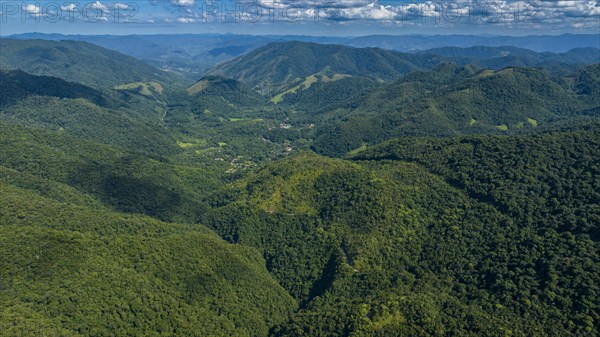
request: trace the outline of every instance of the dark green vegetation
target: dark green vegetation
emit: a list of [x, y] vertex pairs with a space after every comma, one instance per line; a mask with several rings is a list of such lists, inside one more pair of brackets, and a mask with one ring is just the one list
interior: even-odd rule
[[338, 156], [358, 147], [364, 143], [374, 143], [395, 137], [408, 135], [427, 136], [446, 136], [481, 133], [498, 133], [519, 134], [543, 126], [556, 125], [579, 116], [598, 116], [600, 91], [598, 87], [600, 70], [598, 65], [587, 66], [575, 74], [560, 78], [538, 69], [513, 67], [496, 71], [479, 69], [470, 65], [463, 67], [445, 64], [429, 72], [416, 72], [380, 89], [374, 90], [329, 113], [327, 123], [315, 122], [325, 126], [316, 129], [314, 149], [323, 154]]
[[[2, 251], [2, 336], [46, 335], [51, 336], [166, 335], [205, 336], [211, 334], [250, 336], [266, 335], [269, 327], [284, 320], [295, 303], [267, 272], [259, 254], [245, 247], [225, 244], [221, 239], [201, 226], [187, 226], [163, 223], [141, 216], [126, 216], [102, 208], [101, 204], [74, 205], [78, 200], [87, 198], [61, 185], [53, 185], [43, 180], [32, 183], [30, 177], [24, 176], [31, 186], [24, 188], [2, 183], [1, 223]], [[59, 201], [40, 195], [36, 188], [64, 189], [72, 194]], [[15, 180], [17, 173], [3, 169], [2, 177]]]
[[395, 79], [406, 73], [432, 65], [439, 64], [439, 60], [434, 57], [420, 57], [410, 54], [405, 54], [374, 48], [354, 48], [338, 45], [325, 45], [313, 43], [293, 42], [273, 43], [255, 50], [239, 58], [218, 65], [210, 72], [242, 81], [262, 90], [272, 87], [278, 92], [282, 89], [304, 81], [306, 77], [319, 73], [331, 76], [337, 74], [367, 77], [377, 80], [384, 81]]
[[40, 76], [34, 76], [19, 70], [0, 70], [0, 80], [2, 92], [2, 97], [0, 104], [5, 105], [13, 104], [30, 96], [43, 96], [73, 99], [86, 99], [98, 105], [105, 105], [106, 103], [101, 92], [77, 83], [68, 82], [54, 77]]
[[444, 63], [452, 63], [461, 65], [473, 64], [486, 68], [497, 69], [520, 66], [541, 67], [560, 74], [568, 73], [571, 65], [584, 65], [598, 62], [600, 58], [600, 48], [586, 48], [574, 49], [566, 53], [557, 54], [548, 52], [544, 53], [537, 53], [529, 50], [512, 47], [479, 47], [463, 48], [449, 47], [423, 51], [419, 53], [402, 53], [376, 48], [355, 48], [339, 45], [327, 45], [293, 41], [291, 42], [271, 43], [232, 60], [216, 65], [209, 73], [236, 79], [251, 85], [260, 91], [273, 88], [277, 93], [303, 82], [308, 76], [322, 74], [331, 76], [337, 74], [366, 77], [379, 81], [387, 81], [394, 80], [412, 71], [430, 69]]
[[150, 66], [132, 57], [85, 42], [71, 41], [21, 40], [2, 38], [0, 42], [0, 48], [2, 52], [0, 58], [0, 68], [9, 69], [19, 69], [35, 75], [41, 75], [58, 77], [68, 81], [76, 82], [99, 89], [107, 89], [122, 83], [156, 80], [166, 83], [176, 82], [177, 77]]
[[224, 117], [228, 115], [231, 117], [241, 117], [247, 112], [251, 112], [258, 106], [266, 105], [267, 99], [243, 83], [232, 79], [225, 78], [214, 76], [208, 76], [203, 78], [187, 89], [187, 93], [192, 96], [191, 101], [192, 106], [196, 114], [216, 115], [220, 117]]
[[[503, 69], [485, 69], [484, 62], [494, 62], [506, 48], [431, 51], [448, 54], [424, 61], [423, 55], [302, 43], [274, 43], [213, 70], [229, 69], [234, 79], [207, 74], [194, 84], [172, 82], [156, 69], [133, 71], [123, 78], [104, 73], [102, 88], [92, 85], [85, 78], [101, 75], [77, 58], [93, 49], [97, 57], [113, 53], [84, 43], [52, 42], [61, 63], [73, 58], [77, 72], [54, 66], [41, 77], [18, 70], [0, 70], [0, 336], [262, 336], [597, 336], [600, 317], [600, 206], [600, 65], [586, 65], [593, 50], [577, 50], [562, 55], [561, 71], [525, 67], [514, 59]], [[542, 62], [559, 56], [509, 49], [520, 58]], [[11, 68], [32, 70], [46, 59], [35, 56]], [[19, 41], [35, 51], [48, 46], [42, 41]], [[124, 59], [119, 55], [106, 65], [119, 69]], [[238, 49], [225, 47], [215, 53], [238, 53]]]
[[[132, 98], [119, 100], [116, 92], [101, 92], [78, 83], [66, 82], [56, 77], [34, 76], [21, 71], [12, 71], [0, 70], [0, 76], [2, 92], [0, 103], [0, 120], [6, 122], [27, 126], [42, 127], [102, 143], [124, 146], [141, 152], [159, 154], [171, 153], [177, 150], [172, 136], [164, 133], [158, 124], [158, 117], [164, 109], [154, 100]], [[137, 107], [141, 112], [133, 113]]]
[[291, 321], [275, 330], [277, 336], [416, 336], [469, 335], [477, 336], [526, 335], [560, 336], [596, 334], [599, 308], [600, 260], [598, 249], [600, 210], [598, 206], [600, 169], [597, 158], [600, 148], [600, 129], [595, 125], [590, 130], [513, 138], [482, 136], [446, 140], [405, 138], [370, 150], [349, 162], [308, 155], [302, 155], [271, 165], [237, 184], [215, 201], [220, 207], [204, 221], [229, 241], [255, 246], [263, 251], [269, 269], [302, 305]]
[[297, 41], [338, 44], [355, 47], [374, 47], [405, 52], [414, 52], [449, 46], [455, 46], [465, 48], [475, 46], [488, 46], [492, 47], [511, 46], [530, 49], [539, 52], [564, 53], [576, 48], [598, 48], [598, 35], [575, 34], [519, 37], [513, 36], [440, 35], [436, 36], [426, 35], [385, 35], [354, 37], [286, 36], [279, 35], [267, 36], [228, 34], [122, 35], [73, 35], [30, 33], [10, 36], [15, 39], [71, 40], [84, 41], [132, 56], [156, 67], [180, 73], [193, 80], [197, 80], [205, 70], [209, 69], [217, 63], [236, 57], [272, 42]]
[[[328, 156], [341, 156], [366, 144], [373, 144], [399, 136], [448, 136], [470, 134], [520, 134], [572, 122], [576, 118], [598, 117], [598, 65], [585, 65], [598, 60], [598, 49], [576, 49], [564, 54], [538, 53], [511, 47], [486, 48], [474, 47], [469, 49], [449, 48], [416, 54], [408, 54], [376, 49], [360, 49], [334, 45], [326, 46], [312, 43], [286, 42], [270, 44], [233, 60], [217, 66], [211, 72], [232, 77], [249, 85], [271, 98], [272, 105], [263, 105], [256, 110], [259, 118], [282, 118], [291, 128], [264, 133], [264, 138], [277, 143], [287, 139], [294, 147], [307, 148]], [[248, 96], [240, 91], [240, 97]]]

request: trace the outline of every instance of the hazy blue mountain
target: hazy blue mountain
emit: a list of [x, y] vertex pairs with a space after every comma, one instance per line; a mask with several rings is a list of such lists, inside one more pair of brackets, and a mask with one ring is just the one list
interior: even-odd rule
[[188, 34], [166, 35], [132, 35], [122, 36], [100, 35], [73, 35], [31, 33], [11, 36], [15, 38], [26, 39], [67, 40], [85, 41], [135, 57], [151, 65], [167, 70], [178, 72], [187, 76], [192, 79], [197, 79], [202, 76], [203, 71], [217, 63], [227, 60], [272, 42], [294, 40], [322, 42], [324, 43], [346, 41], [345, 39], [337, 38], [298, 36], [262, 36], [227, 34]]
[[453, 63], [460, 64], [474, 64], [482, 67], [494, 69], [499, 69], [512, 66], [531, 67], [542, 67], [548, 69], [557, 74], [569, 72], [573, 68], [569, 65], [578, 64], [585, 65], [600, 62], [600, 49], [596, 48], [576, 48], [564, 53], [558, 53], [546, 52], [538, 53], [528, 49], [507, 46], [497, 47], [476, 46], [467, 48], [453, 47], [447, 47], [437, 48], [419, 52], [422, 55], [434, 55], [446, 57], [452, 60]]
[[217, 63], [225, 61], [251, 51], [272, 42], [296, 41], [339, 44], [357, 47], [373, 47], [406, 52], [451, 46], [460, 47], [487, 46], [510, 46], [529, 49], [539, 52], [566, 52], [575, 48], [600, 48], [600, 37], [596, 35], [576, 34], [516, 37], [506, 36], [444, 35], [377, 35], [358, 37], [329, 37], [286, 35], [191, 34], [163, 35], [132, 35], [122, 36], [100, 35], [73, 35], [31, 33], [11, 36], [20, 39], [75, 40], [85, 41], [135, 57], [154, 66], [182, 73], [195, 80], [201, 77], [204, 71]]
[[561, 35], [523, 36], [492, 36], [462, 35], [404, 35], [398, 36], [382, 35], [359, 37], [352, 39], [348, 44], [358, 47], [377, 47], [401, 51], [419, 51], [447, 46], [465, 47], [480, 46], [511, 46], [530, 49], [539, 52], [566, 52], [572, 49], [589, 47], [600, 48], [600, 35], [590, 34], [565, 34]]

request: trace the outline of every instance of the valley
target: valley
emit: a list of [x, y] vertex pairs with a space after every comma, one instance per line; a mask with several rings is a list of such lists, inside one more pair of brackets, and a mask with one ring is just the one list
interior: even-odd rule
[[[568, 50], [538, 51], [524, 49], [524, 42], [502, 45], [495, 42], [448, 46], [431, 37], [432, 47], [411, 51], [398, 48], [379, 48], [359, 39], [300, 39], [266, 36], [214, 36], [201, 47], [187, 44], [186, 54], [214, 56], [193, 62], [175, 56], [166, 64], [155, 59], [163, 52], [173, 53], [174, 44], [159, 44], [158, 37], [82, 38], [26, 36], [0, 38], [0, 336], [582, 336], [597, 336], [600, 316], [600, 49], [577, 45]], [[205, 41], [208, 36], [181, 36], [180, 40]], [[152, 40], [157, 54], [141, 54]]]

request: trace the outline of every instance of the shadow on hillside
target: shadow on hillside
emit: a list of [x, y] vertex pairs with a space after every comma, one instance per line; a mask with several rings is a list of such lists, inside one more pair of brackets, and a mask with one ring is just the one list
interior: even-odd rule
[[152, 178], [144, 178], [136, 177], [133, 173], [140, 175], [144, 172], [136, 172], [135, 158], [126, 157], [111, 165], [96, 163], [88, 163], [74, 170], [69, 179], [69, 183], [83, 192], [94, 195], [106, 204], [121, 212], [145, 214], [166, 221], [172, 221], [175, 214], [182, 204], [182, 198], [177, 191], [161, 185]]

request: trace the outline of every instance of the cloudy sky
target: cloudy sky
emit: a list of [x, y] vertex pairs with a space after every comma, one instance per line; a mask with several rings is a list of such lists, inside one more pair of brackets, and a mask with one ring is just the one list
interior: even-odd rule
[[18, 1], [0, 0], [1, 35], [28, 32], [64, 33], [73, 34], [144, 34], [167, 33], [217, 33], [341, 35], [394, 34], [497, 34], [518, 35], [574, 33], [600, 33], [600, 0], [438, 0], [434, 1], [414, 0], [213, 0], [81, 1]]

